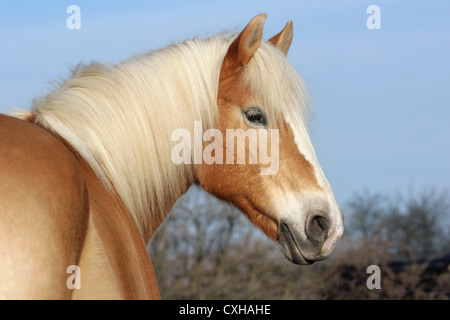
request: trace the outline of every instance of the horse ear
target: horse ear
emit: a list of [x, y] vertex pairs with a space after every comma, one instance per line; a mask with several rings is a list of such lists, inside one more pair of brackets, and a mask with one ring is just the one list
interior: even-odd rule
[[290, 47], [293, 37], [293, 25], [291, 19], [286, 25], [282, 31], [270, 39], [269, 40], [271, 43], [286, 55]]
[[245, 66], [250, 60], [260, 45], [262, 38], [264, 24], [267, 14], [260, 14], [251, 20], [249, 23], [233, 42], [230, 46], [227, 53], [225, 59], [237, 66]]

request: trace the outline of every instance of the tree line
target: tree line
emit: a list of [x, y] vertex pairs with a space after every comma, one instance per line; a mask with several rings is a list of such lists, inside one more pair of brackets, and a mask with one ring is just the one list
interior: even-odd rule
[[[365, 192], [357, 193], [341, 208], [344, 213], [346, 230], [343, 237], [332, 254], [325, 260], [309, 266], [296, 266], [285, 259], [278, 245], [270, 240], [252, 225], [244, 215], [235, 208], [208, 195], [198, 188], [193, 188], [176, 204], [163, 225], [155, 236], [148, 248], [153, 262], [162, 298], [169, 299], [450, 299], [450, 269], [431, 273], [428, 268], [432, 259], [450, 253], [450, 200], [448, 192], [430, 189], [418, 193], [410, 191], [407, 195], [390, 195]], [[369, 265], [378, 265], [381, 271], [381, 289], [369, 290], [366, 284], [368, 278], [367, 269]], [[408, 268], [400, 272], [391, 267], [392, 261], [409, 261]]]

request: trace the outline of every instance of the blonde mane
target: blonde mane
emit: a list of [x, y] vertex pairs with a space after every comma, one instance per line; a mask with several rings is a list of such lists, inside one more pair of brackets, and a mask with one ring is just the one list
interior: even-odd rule
[[[109, 65], [96, 63], [76, 68], [70, 78], [45, 97], [34, 102], [31, 112], [37, 115], [35, 122], [64, 139], [87, 161], [100, 180], [108, 187], [116, 191], [142, 234], [154, 229], [157, 220], [161, 221], [164, 217], [154, 215], [167, 213], [177, 198], [195, 179], [193, 169], [190, 165], [174, 165], [171, 160], [171, 134], [175, 129], [184, 128], [193, 131], [194, 121], [202, 121], [204, 130], [214, 127], [218, 117], [217, 92], [221, 65], [229, 45], [235, 37], [227, 35], [186, 41], [166, 48], [131, 58], [115, 65]], [[300, 79], [283, 54], [270, 44], [263, 42], [246, 69], [246, 78], [249, 86], [259, 94], [267, 104], [266, 109], [277, 120], [287, 113], [296, 122], [305, 125], [306, 105], [306, 94]], [[19, 117], [27, 116], [23, 113]]]

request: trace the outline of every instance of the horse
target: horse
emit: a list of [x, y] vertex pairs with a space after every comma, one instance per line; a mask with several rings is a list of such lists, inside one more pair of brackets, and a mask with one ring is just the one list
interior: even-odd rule
[[[31, 109], [0, 116], [0, 299], [160, 299], [155, 273], [146, 247], [178, 198], [195, 183], [214, 196], [237, 207], [272, 240], [278, 242], [286, 258], [294, 263], [306, 265], [327, 258], [343, 233], [343, 218], [330, 186], [318, 162], [308, 134], [308, 101], [306, 89], [299, 75], [286, 58], [293, 36], [293, 24], [290, 20], [281, 32], [267, 40], [262, 38], [266, 14], [260, 14], [252, 19], [240, 33], [215, 35], [204, 39], [194, 38], [112, 64], [92, 63], [76, 67], [69, 78], [48, 94], [34, 101]], [[222, 163], [211, 161], [187, 161], [176, 164], [173, 160], [174, 141], [173, 132], [181, 128], [203, 139], [201, 143], [181, 142], [184, 146], [206, 150], [206, 132], [213, 129], [224, 134], [229, 130], [257, 130], [280, 138], [276, 144], [267, 138], [267, 151], [278, 154], [279, 160], [275, 172], [262, 174], [267, 165], [260, 159], [251, 163]], [[237, 155], [228, 149], [225, 142], [217, 139], [210, 156], [230, 155], [236, 159]], [[253, 149], [248, 135], [241, 146], [247, 153]], [[75, 277], [79, 285], [73, 286], [70, 277]]]

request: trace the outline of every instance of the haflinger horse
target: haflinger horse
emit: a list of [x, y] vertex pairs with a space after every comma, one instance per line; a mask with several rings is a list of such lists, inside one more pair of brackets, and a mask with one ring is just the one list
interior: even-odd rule
[[[293, 28], [291, 20], [280, 33], [266, 41], [262, 37], [266, 14], [257, 15], [238, 35], [218, 35], [203, 39], [197, 38], [131, 58], [115, 65], [95, 63], [77, 67], [70, 78], [49, 94], [33, 103], [31, 111], [18, 111], [12, 116], [0, 115], [0, 299], [159, 299], [160, 295], [151, 261], [146, 246], [177, 200], [192, 184], [198, 184], [211, 194], [235, 205], [270, 238], [280, 243], [286, 258], [297, 264], [309, 264], [327, 257], [343, 233], [343, 219], [331, 189], [316, 158], [307, 130], [307, 96], [299, 76], [286, 58], [293, 36]], [[228, 129], [265, 129], [279, 134], [279, 164], [275, 174], [261, 174], [263, 163], [225, 164], [200, 162], [173, 163], [171, 156], [173, 147], [172, 133], [181, 127], [192, 133], [196, 121], [201, 121], [203, 131], [214, 128], [225, 134]], [[77, 266], [79, 287], [69, 286], [69, 266]], [[250, 147], [248, 138], [244, 143], [247, 151]]]

